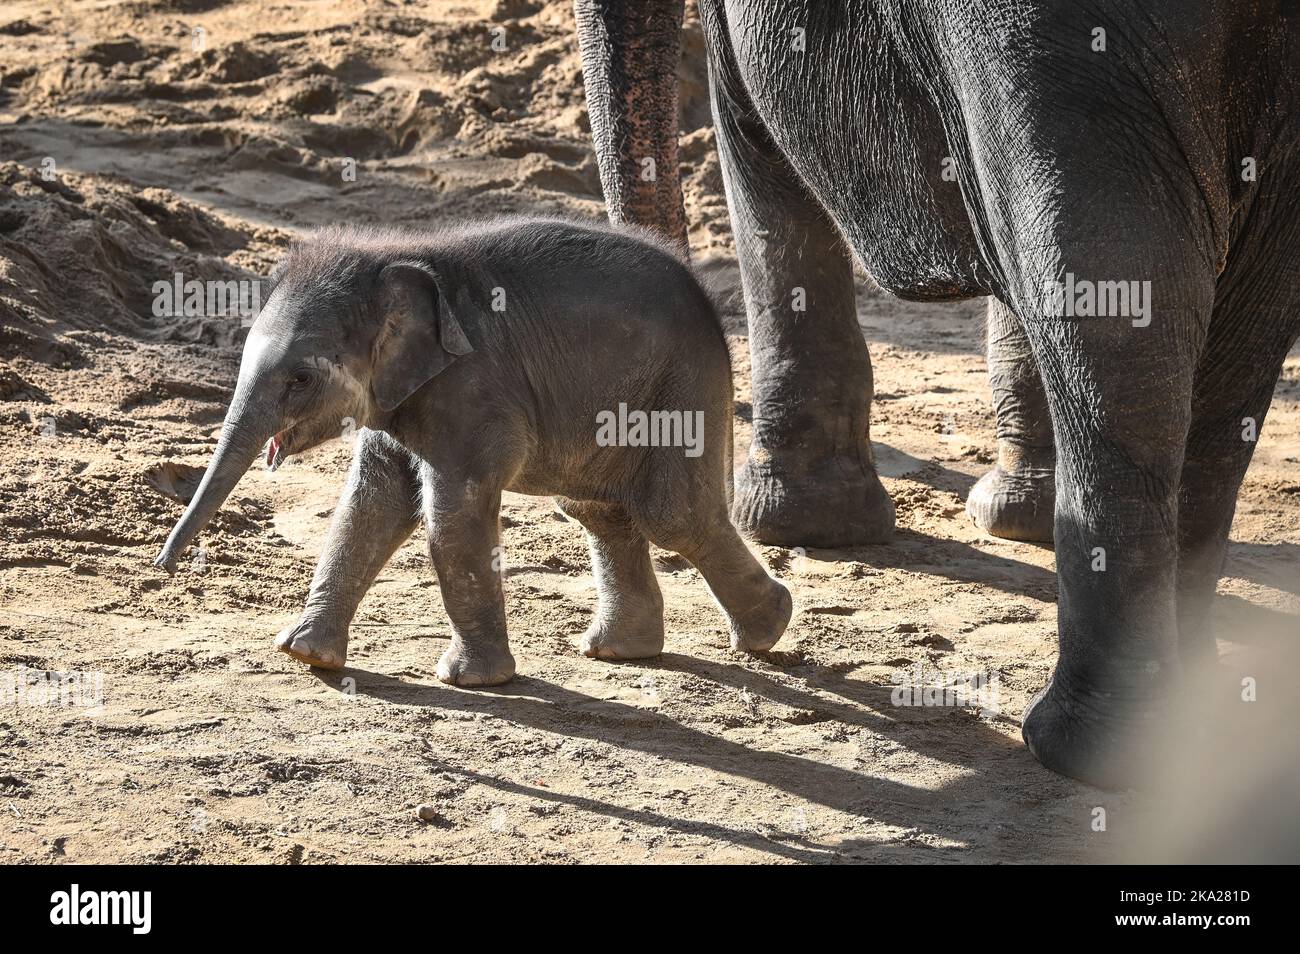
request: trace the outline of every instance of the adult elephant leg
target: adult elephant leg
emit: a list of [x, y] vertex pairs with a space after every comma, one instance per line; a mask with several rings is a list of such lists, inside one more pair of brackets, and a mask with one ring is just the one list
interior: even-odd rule
[[[1058, 581], [1059, 658], [1049, 684], [1029, 703], [1021, 731], [1032, 754], [1053, 770], [1108, 789], [1137, 785], [1159, 739], [1168, 740], [1174, 701], [1183, 681], [1177, 619], [1179, 485], [1191, 416], [1193, 378], [1212, 312], [1216, 271], [1207, 222], [1188, 215], [1183, 206], [1155, 207], [1125, 179], [1097, 182], [1082, 178], [1060, 188], [1079, 192], [1074, 217], [1044, 216], [1026, 208], [1017, 222], [1025, 247], [1044, 251], [1004, 265], [1018, 289], [1017, 306], [1040, 370], [1052, 420], [1056, 450], [1054, 535]], [[1070, 273], [1079, 280], [1129, 289], [1127, 309], [1117, 292], [1092, 314], [1065, 314], [1042, 300], [1045, 282]], [[1106, 219], [1111, 210], [1131, 218], [1127, 233]]]
[[711, 97], [720, 156], [746, 302], [753, 397], [753, 436], [748, 459], [738, 476], [732, 513], [741, 529], [760, 542], [788, 546], [837, 547], [879, 542], [891, 536], [895, 510], [876, 473], [869, 436], [872, 372], [866, 344], [857, 322], [851, 256], [838, 231], [756, 119], [740, 83], [721, 56], [710, 62]]
[[[1021, 182], [1016, 176], [1041, 174], [1042, 163], [1008, 159], [985, 210], [1007, 243], [999, 249], [999, 265], [1006, 281], [1003, 298], [1014, 302], [1039, 367], [1051, 417], [1056, 449], [1054, 534], [1058, 580], [1059, 657], [1050, 683], [1029, 705], [1021, 731], [1032, 753], [1052, 770], [1107, 788], [1128, 787], [1140, 778], [1150, 742], [1166, 729], [1172, 701], [1182, 682], [1176, 607], [1178, 551], [1178, 490], [1191, 416], [1192, 384], [1214, 303], [1216, 268], [1211, 226], [1191, 202], [1155, 201], [1134, 176], [1100, 174], [1109, 159], [1063, 152], [1051, 182]], [[1030, 201], [996, 205], [1003, 196], [1070, 196], [1047, 210]], [[1195, 181], [1170, 176], [1169, 188], [1195, 193]], [[1050, 282], [1063, 282], [1055, 295], [1045, 294]]]
[[1054, 474], [1056, 457], [1047, 399], [1028, 338], [1017, 315], [997, 298], [989, 297], [987, 317], [987, 360], [997, 423], [998, 459], [994, 469], [982, 477], [968, 495], [967, 512], [977, 526], [994, 536], [1015, 540], [1046, 542], [1052, 541], [1055, 498]]
[[[1183, 265], [1137, 266], [1142, 274], [1161, 273], [1167, 280], [1154, 282], [1153, 300], [1167, 303], [1146, 328], [1133, 328], [1124, 317], [1066, 320], [1044, 316], [1034, 319], [1028, 331], [1043, 370], [1058, 450], [1054, 530], [1059, 590], [1058, 612], [1059, 658], [1050, 684], [1031, 702], [1023, 722], [1023, 736], [1034, 755], [1051, 769], [1110, 789], [1133, 784], [1145, 759], [1144, 747], [1166, 715], [1168, 702], [1181, 680], [1176, 604], [1178, 549], [1178, 486], [1189, 422], [1195, 356], [1211, 304], [1213, 274]], [[1115, 273], [1116, 264], [1098, 255], [1099, 274]], [[1092, 271], [1080, 257], [1080, 273]]]
[[[1214, 328], [1201, 366], [1179, 496], [1178, 614], [1181, 652], [1185, 665], [1204, 665], [1217, 654], [1211, 621], [1211, 606], [1223, 568], [1238, 492], [1256, 445], [1290, 341], [1276, 334], [1281, 322], [1272, 324], [1272, 334], [1247, 335], [1258, 339], [1257, 347], [1227, 356]], [[1229, 315], [1216, 310], [1214, 322], [1230, 323]], [[1233, 358], [1249, 360], [1232, 370]], [[1293, 300], [1292, 309], [1300, 308], [1300, 298]]]
[[350, 471], [336, 509], [301, 620], [278, 634], [274, 645], [297, 660], [320, 668], [341, 669], [346, 661], [349, 626], [363, 597], [394, 552], [409, 538], [419, 523], [420, 494], [417, 472], [408, 453], [384, 433], [362, 429], [358, 434]]
[[[962, 85], [950, 142], [996, 290], [1021, 318], [1046, 392], [1056, 449], [1054, 537], [1058, 578], [1059, 657], [1051, 681], [1026, 710], [1021, 731], [1032, 753], [1050, 769], [1105, 787], [1124, 787], [1141, 781], [1151, 748], [1168, 732], [1183, 677], [1177, 621], [1179, 487], [1191, 418], [1194, 375], [1207, 335], [1232, 214], [1228, 190], [1207, 186], [1222, 181], [1220, 155], [1206, 138], [1193, 104], [1219, 101], [1220, 90], [1206, 76], [1178, 74], [1193, 90], [1132, 81], [1150, 57], [1147, 47], [1113, 45], [1104, 57], [1075, 41], [1093, 29], [1087, 10], [1023, 9], [990, 11], [991, 20], [966, 33], [937, 17], [932, 26], [950, 39], [943, 80]], [[1221, 38], [1210, 35], [1195, 55], [1216, 57]], [[988, 36], [1011, 36], [1011, 40], [990, 50]], [[1089, 117], [1089, 135], [1079, 136], [1078, 116]], [[1175, 63], [1190, 52], [1161, 49]]]
[[[1238, 493], [1263, 426], [1283, 362], [1300, 329], [1300, 210], [1294, 201], [1277, 201], [1285, 186], [1274, 185], [1256, 199], [1250, 221], [1258, 225], [1239, 240], [1218, 283], [1214, 313], [1196, 376], [1191, 425], [1180, 485], [1178, 608], [1180, 644], [1185, 665], [1202, 665], [1217, 654], [1210, 611], [1224, 561]], [[1282, 173], [1269, 179], [1275, 184], [1294, 180]]]
[[[1070, 219], [1023, 210], [1018, 222], [1026, 247], [1045, 251], [1005, 265], [1019, 292], [1016, 302], [1040, 369], [1052, 419], [1056, 449], [1054, 536], [1059, 589], [1058, 608], [1059, 657], [1050, 683], [1028, 706], [1021, 731], [1032, 753], [1050, 769], [1110, 789], [1137, 784], [1155, 741], [1167, 737], [1173, 700], [1183, 681], [1177, 622], [1179, 484], [1191, 416], [1193, 380], [1214, 303], [1215, 267], [1207, 222], [1188, 215], [1181, 206], [1155, 207], [1133, 192], [1130, 180], [1092, 182], [1072, 179], [1080, 210]], [[1127, 309], [1117, 291], [1091, 314], [1061, 313], [1064, 301], [1044, 302], [1044, 284], [1064, 274], [1129, 291]], [[1127, 245], [1113, 239], [1121, 231], [1106, 219], [1110, 209], [1131, 218]]]

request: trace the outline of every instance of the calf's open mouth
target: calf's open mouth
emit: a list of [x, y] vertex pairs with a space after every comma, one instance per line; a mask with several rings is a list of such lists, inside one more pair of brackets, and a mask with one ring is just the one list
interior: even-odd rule
[[286, 437], [291, 428], [274, 434], [266, 445], [265, 460], [267, 469], [273, 472], [281, 465], [287, 455], [285, 448]]

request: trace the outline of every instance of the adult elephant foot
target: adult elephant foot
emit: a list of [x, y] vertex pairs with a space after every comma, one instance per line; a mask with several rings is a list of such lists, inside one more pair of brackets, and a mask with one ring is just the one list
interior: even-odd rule
[[1143, 779], [1143, 766], [1150, 765], [1151, 745], [1164, 736], [1157, 729], [1158, 706], [1150, 698], [1144, 703], [1120, 700], [1118, 693], [1087, 691], [1063, 683], [1058, 675], [1031, 700], [1022, 724], [1022, 735], [1030, 751], [1038, 761], [1051, 770], [1106, 790], [1118, 790], [1138, 786]]
[[995, 467], [981, 478], [968, 494], [966, 512], [976, 526], [992, 536], [1011, 540], [1052, 543], [1055, 502], [1055, 455], [1053, 450], [1010, 448], [1000, 441], [999, 459]]
[[743, 533], [760, 543], [789, 547], [839, 548], [886, 542], [891, 538], [895, 524], [894, 505], [874, 470], [831, 461], [819, 467], [785, 468], [772, 458], [762, 459], [752, 450], [750, 459], [737, 475], [732, 513], [734, 521]]
[[998, 460], [994, 469], [982, 477], [968, 495], [966, 512], [978, 528], [993, 536], [1012, 540], [1049, 543], [1053, 540], [1056, 452], [1048, 401], [1032, 349], [1021, 322], [1014, 311], [995, 298], [989, 298], [987, 318], [987, 349], [990, 380], [997, 420]]

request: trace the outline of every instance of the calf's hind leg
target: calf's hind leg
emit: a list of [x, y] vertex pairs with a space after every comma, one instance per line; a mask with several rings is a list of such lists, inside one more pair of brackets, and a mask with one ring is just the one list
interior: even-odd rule
[[688, 512], [686, 521], [638, 513], [633, 516], [654, 544], [681, 554], [699, 570], [728, 620], [733, 649], [755, 652], [767, 651], [778, 642], [791, 617], [793, 606], [789, 591], [767, 573], [745, 544], [725, 511], [721, 510], [700, 520], [700, 515]]
[[346, 660], [349, 626], [365, 593], [396, 550], [408, 539], [419, 523], [419, 493], [415, 468], [408, 453], [384, 433], [363, 429], [358, 434], [353, 460], [313, 580], [301, 621], [281, 631], [274, 642], [277, 648], [301, 662], [323, 669], [342, 669]]
[[662, 652], [664, 642], [663, 601], [649, 556], [649, 544], [622, 505], [556, 498], [561, 510], [582, 524], [586, 532], [598, 594], [598, 615], [581, 639], [580, 648], [585, 655], [604, 659], [635, 659], [652, 657]]

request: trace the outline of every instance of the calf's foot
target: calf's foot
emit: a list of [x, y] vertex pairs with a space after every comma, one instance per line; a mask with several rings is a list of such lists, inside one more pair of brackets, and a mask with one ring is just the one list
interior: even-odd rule
[[562, 500], [563, 511], [581, 522], [587, 533], [598, 597], [598, 607], [595, 620], [580, 639], [579, 648], [586, 656], [604, 659], [642, 659], [660, 655], [664, 645], [663, 602], [649, 554], [649, 543], [624, 506], [586, 501]]
[[785, 586], [771, 577], [750, 551], [723, 510], [702, 525], [660, 527], [650, 538], [660, 545], [682, 554], [698, 568], [728, 622], [732, 649], [762, 653], [772, 648], [781, 638], [792, 615], [794, 601]]
[[329, 626], [310, 619], [304, 619], [299, 622], [282, 630], [275, 639], [276, 648], [297, 660], [313, 667], [330, 670], [343, 669], [347, 658], [348, 635], [346, 627]]
[[589, 657], [609, 660], [650, 658], [661, 654], [664, 644], [664, 628], [661, 608], [634, 612], [622, 612], [608, 616], [601, 614], [582, 636], [579, 646], [583, 654]]
[[751, 652], [764, 652], [771, 649], [780, 640], [792, 616], [793, 602], [789, 590], [780, 582], [768, 578], [762, 596], [748, 609], [728, 613], [731, 647], [736, 650]]
[[462, 687], [493, 686], [503, 684], [511, 679], [515, 673], [515, 661], [506, 642], [491, 642], [469, 645], [456, 636], [439, 660], [436, 670], [437, 679], [445, 683]]
[[732, 513], [738, 529], [757, 542], [786, 547], [838, 548], [885, 542], [893, 535], [896, 513], [891, 500], [873, 468], [861, 466], [857, 460], [830, 459], [815, 467], [786, 467], [759, 448], [753, 448], [748, 462], [737, 475]]

